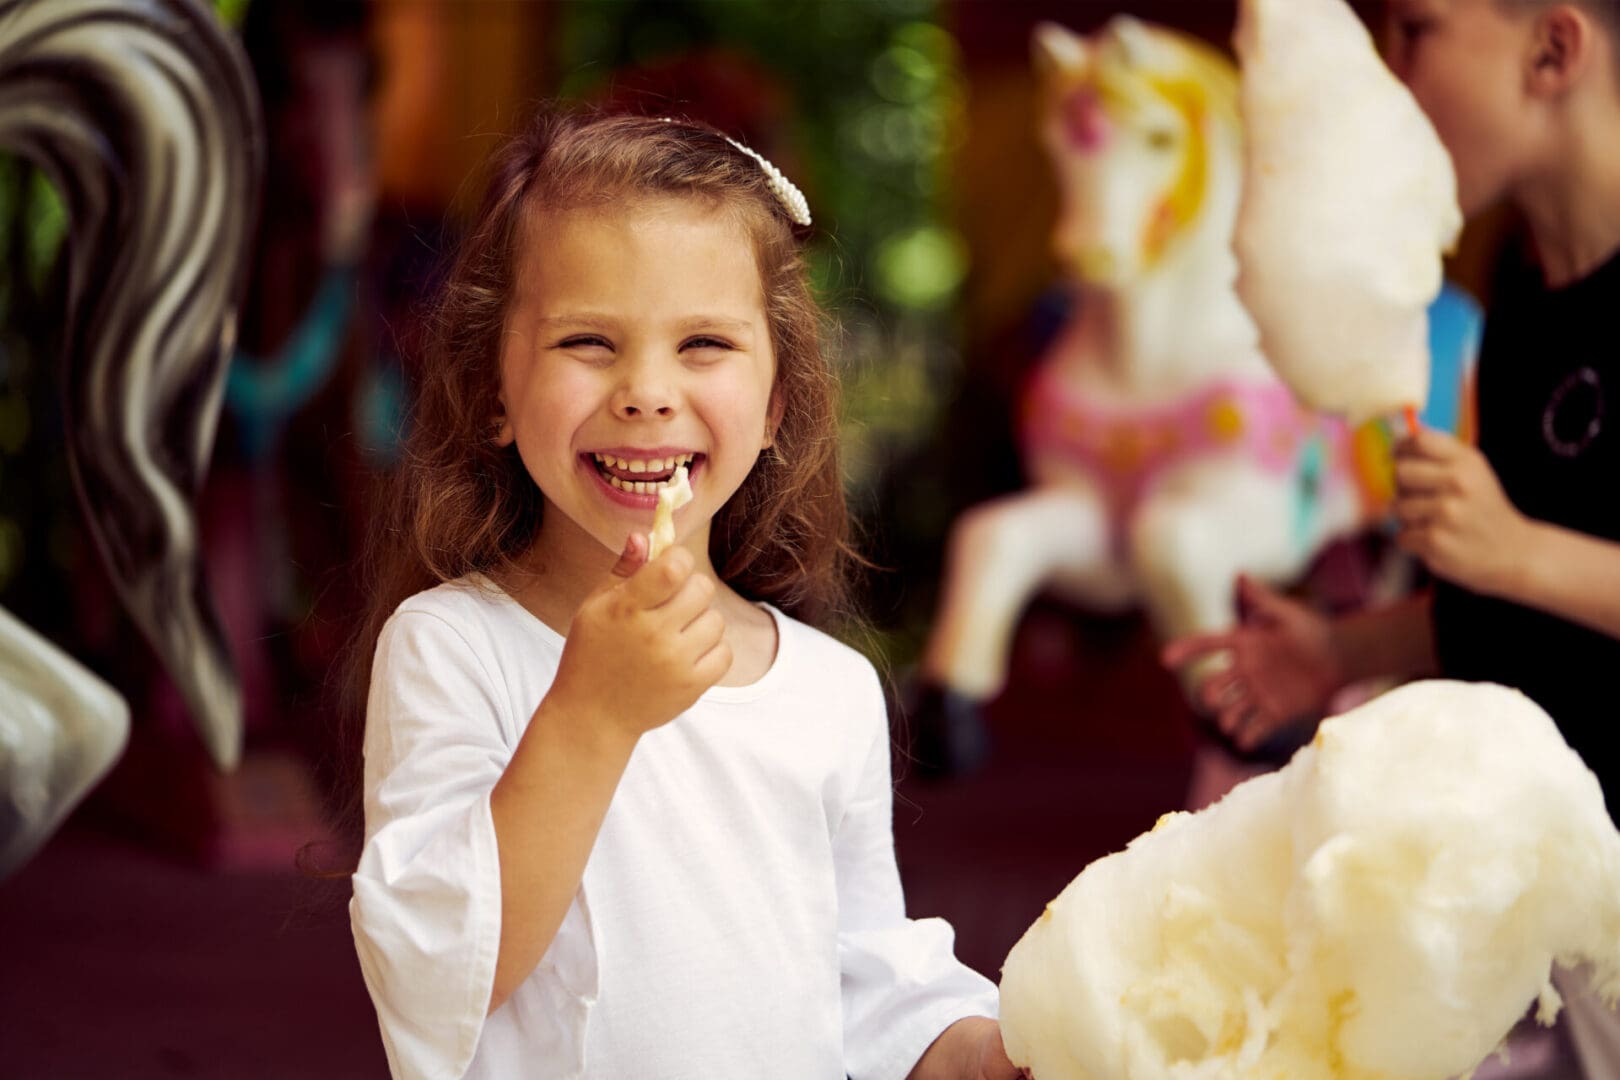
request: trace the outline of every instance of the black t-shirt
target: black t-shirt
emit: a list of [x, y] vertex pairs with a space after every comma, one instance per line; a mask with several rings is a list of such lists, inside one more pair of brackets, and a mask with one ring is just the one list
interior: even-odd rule
[[[1539, 270], [1521, 257], [1509, 260], [1498, 275], [1481, 349], [1478, 374], [1479, 445], [1513, 504], [1526, 516], [1620, 542], [1620, 253], [1587, 276], [1561, 289], [1547, 290]], [[1620, 753], [1607, 749], [1620, 717], [1620, 640], [1531, 608], [1485, 597], [1441, 581], [1435, 590], [1434, 621], [1440, 667], [1447, 677], [1495, 682], [1520, 688], [1551, 714], [1571, 745], [1601, 779], [1612, 817], [1617, 810]]]

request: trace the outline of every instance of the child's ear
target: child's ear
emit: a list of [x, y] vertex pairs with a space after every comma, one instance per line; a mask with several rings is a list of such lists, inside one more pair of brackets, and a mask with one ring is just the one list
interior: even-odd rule
[[1558, 3], [1540, 13], [1534, 21], [1529, 85], [1532, 92], [1544, 97], [1561, 95], [1571, 87], [1590, 64], [1597, 30], [1587, 12], [1569, 3]]
[[494, 442], [497, 447], [504, 447], [512, 445], [515, 441], [515, 432], [502, 398], [498, 398], [498, 410], [494, 420], [495, 429]]
[[761, 449], [768, 449], [774, 445], [776, 435], [784, 414], [784, 403], [779, 392], [773, 392], [771, 401], [768, 411]]

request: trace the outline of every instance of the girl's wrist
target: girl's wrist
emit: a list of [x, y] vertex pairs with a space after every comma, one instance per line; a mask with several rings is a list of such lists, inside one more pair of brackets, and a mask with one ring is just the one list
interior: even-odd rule
[[627, 759], [639, 740], [639, 732], [629, 730], [614, 721], [608, 710], [593, 702], [585, 701], [572, 701], [555, 693], [555, 689], [541, 700], [530, 726], [544, 725], [571, 752], [599, 761], [618, 761]]

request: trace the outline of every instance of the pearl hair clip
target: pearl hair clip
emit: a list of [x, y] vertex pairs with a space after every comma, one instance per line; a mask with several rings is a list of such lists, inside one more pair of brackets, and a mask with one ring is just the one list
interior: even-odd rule
[[[805, 195], [778, 168], [762, 155], [736, 140], [723, 136], [731, 145], [757, 162], [766, 176], [769, 187], [793, 223], [806, 228], [812, 224], [812, 217]], [[683, 123], [672, 117], [659, 117], [661, 121], [669, 123]]]
[[737, 141], [727, 137], [726, 141], [740, 151], [756, 160], [767, 177], [769, 187], [783, 207], [791, 221], [800, 226], [811, 226], [812, 219], [807, 200], [798, 187], [794, 184], [772, 163], [759, 153]]

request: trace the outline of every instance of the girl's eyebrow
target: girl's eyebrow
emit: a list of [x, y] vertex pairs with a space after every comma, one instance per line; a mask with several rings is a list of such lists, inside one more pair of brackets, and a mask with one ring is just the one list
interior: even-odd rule
[[[558, 328], [580, 328], [606, 330], [616, 328], [618, 323], [607, 316], [585, 312], [581, 313], [541, 316], [535, 320], [535, 327], [544, 330]], [[753, 331], [753, 324], [746, 320], [720, 315], [697, 315], [681, 319], [675, 325], [681, 332], [691, 332], [695, 330], [718, 330], [741, 334]]]
[[725, 316], [713, 315], [699, 315], [682, 320], [678, 325], [684, 330], [720, 330], [740, 334], [752, 332], [753, 324], [748, 321]]
[[538, 317], [535, 321], [536, 328], [545, 329], [566, 327], [571, 328], [608, 329], [614, 326], [613, 321], [604, 316], [586, 313]]

